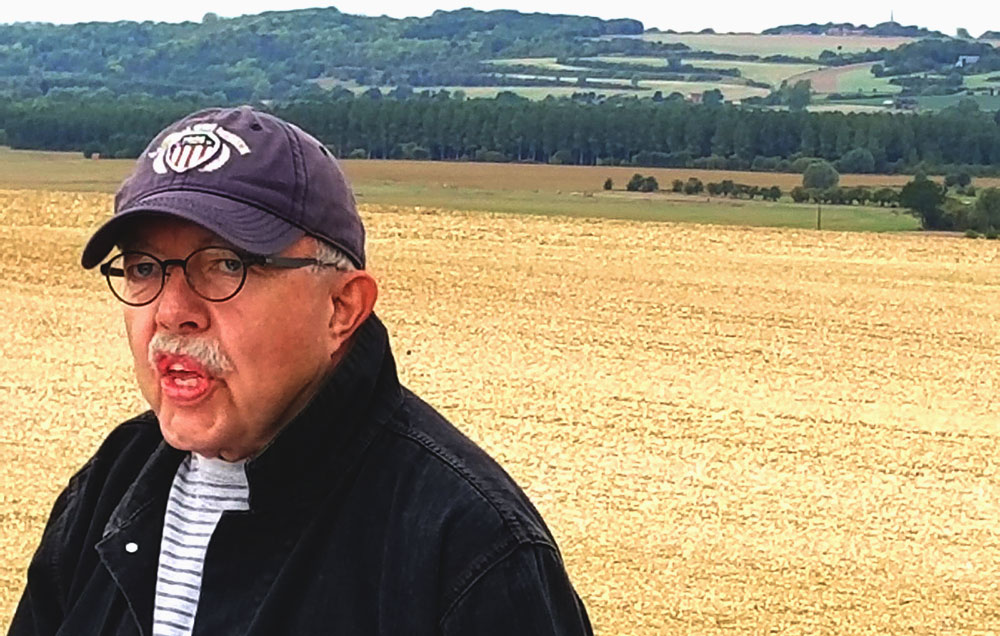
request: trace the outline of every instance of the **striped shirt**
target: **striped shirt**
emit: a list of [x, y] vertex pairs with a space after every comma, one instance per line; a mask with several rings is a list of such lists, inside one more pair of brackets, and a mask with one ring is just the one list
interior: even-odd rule
[[224, 510], [248, 510], [248, 484], [244, 468], [245, 461], [231, 463], [220, 459], [211, 459], [192, 453], [179, 466], [172, 485], [167, 505], [160, 551], [155, 596], [153, 636], [185, 636], [191, 634], [196, 614], [202, 578], [204, 560], [209, 541]]

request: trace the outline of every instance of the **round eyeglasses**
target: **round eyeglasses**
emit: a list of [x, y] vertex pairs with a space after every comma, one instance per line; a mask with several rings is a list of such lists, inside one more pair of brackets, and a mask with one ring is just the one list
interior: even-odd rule
[[158, 297], [164, 287], [169, 266], [176, 265], [182, 269], [188, 284], [195, 293], [206, 300], [214, 302], [226, 301], [235, 296], [245, 284], [249, 266], [258, 266], [287, 269], [294, 269], [312, 266], [325, 267], [338, 267], [312, 258], [274, 257], [238, 252], [227, 247], [209, 246], [194, 251], [184, 259], [160, 259], [148, 253], [139, 251], [124, 251], [100, 267], [101, 273], [106, 277], [110, 289], [121, 302], [131, 306], [142, 306], [150, 303]]

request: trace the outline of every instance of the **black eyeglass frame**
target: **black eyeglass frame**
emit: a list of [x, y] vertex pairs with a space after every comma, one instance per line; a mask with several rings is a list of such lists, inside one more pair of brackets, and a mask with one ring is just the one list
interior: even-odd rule
[[[219, 245], [210, 245], [195, 250], [184, 259], [161, 259], [147, 252], [136, 250], [124, 250], [99, 267], [100, 271], [105, 277], [114, 296], [124, 304], [135, 307], [148, 305], [158, 298], [165, 286], [168, 268], [171, 265], [179, 266], [184, 273], [187, 284], [198, 296], [210, 302], [224, 302], [236, 296], [242, 289], [246, 282], [248, 271], [251, 266], [269, 267], [283, 269], [296, 269], [312, 266], [337, 268], [338, 265], [313, 258], [269, 256], [254, 254]], [[213, 249], [227, 251], [235, 255], [242, 264], [242, 277], [240, 283], [232, 293], [222, 298], [210, 298], [202, 294], [192, 285], [187, 270], [187, 264], [196, 254]], [[118, 294], [112, 282], [112, 277], [124, 277], [125, 273], [124, 269], [110, 266], [118, 259], [127, 254], [135, 254], [148, 257], [160, 265], [161, 279], [159, 290], [148, 300], [138, 303], [127, 301]]]

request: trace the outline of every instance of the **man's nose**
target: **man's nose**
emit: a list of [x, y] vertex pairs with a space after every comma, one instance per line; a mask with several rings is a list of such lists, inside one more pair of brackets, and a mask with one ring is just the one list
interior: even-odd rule
[[159, 326], [170, 331], [179, 332], [189, 332], [202, 330], [208, 327], [208, 314], [206, 310], [206, 301], [191, 288], [182, 267], [173, 264], [167, 266], [163, 289], [157, 301], [156, 314], [156, 320]]

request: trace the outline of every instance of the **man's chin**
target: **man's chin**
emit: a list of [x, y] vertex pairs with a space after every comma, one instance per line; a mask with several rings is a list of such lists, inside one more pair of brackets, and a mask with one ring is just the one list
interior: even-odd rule
[[178, 414], [169, 409], [161, 409], [161, 413], [157, 415], [162, 436], [170, 446], [179, 450], [196, 452], [204, 456], [215, 456], [218, 452], [218, 443], [215, 437], [216, 422], [212, 419], [207, 417], [194, 417], [188, 414]]

